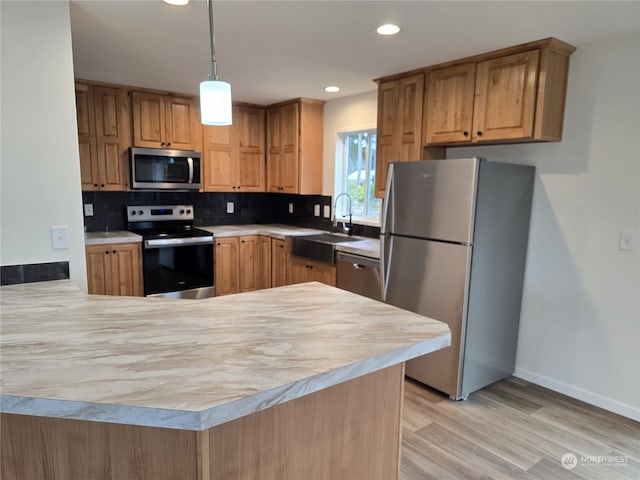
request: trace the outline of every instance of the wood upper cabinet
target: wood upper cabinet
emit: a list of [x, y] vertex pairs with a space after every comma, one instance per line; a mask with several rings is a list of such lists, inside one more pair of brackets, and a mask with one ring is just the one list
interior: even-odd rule
[[322, 153], [323, 131], [323, 101], [306, 99], [299, 99], [294, 101], [267, 107], [267, 191], [281, 193], [314, 194], [320, 194], [322, 189]]
[[82, 83], [75, 83], [75, 93], [82, 190], [95, 190], [112, 191], [125, 190], [128, 186], [128, 147], [130, 143], [129, 124], [129, 110], [126, 99], [126, 91], [120, 88], [99, 86]]
[[278, 287], [287, 285], [287, 274], [288, 270], [289, 256], [286, 250], [284, 241], [279, 239], [271, 239], [271, 287]]
[[332, 286], [336, 286], [336, 267], [318, 262], [311, 261], [300, 257], [291, 256], [289, 261], [288, 278], [288, 284], [292, 284], [303, 283], [313, 281], [317, 281]]
[[86, 256], [88, 280], [88, 293], [93, 294], [128, 296], [142, 296], [142, 260], [141, 245], [137, 243], [126, 243], [122, 244], [86, 246]]
[[376, 167], [376, 180], [375, 193], [377, 197], [383, 197], [386, 185], [387, 169], [390, 161], [407, 161], [418, 160], [422, 158], [422, 116], [424, 85], [424, 74], [418, 74], [399, 79], [380, 82], [378, 93], [377, 150]]
[[203, 167], [204, 176], [203, 191], [229, 192], [233, 191], [256, 192], [265, 192], [265, 116], [264, 109], [260, 107], [233, 105], [233, 126], [204, 126], [203, 131], [204, 156]]
[[424, 113], [424, 145], [456, 145], [468, 143], [499, 143], [561, 140], [568, 71], [569, 56], [576, 48], [555, 39], [549, 39], [531, 44], [537, 48], [512, 47], [499, 55], [479, 55], [477, 60], [428, 71]]
[[171, 94], [162, 94], [140, 91], [132, 91], [133, 131], [133, 144], [138, 147], [178, 149], [183, 150], [196, 150], [200, 147], [201, 128], [197, 103], [194, 97]]
[[425, 144], [463, 142], [471, 140], [476, 70], [476, 63], [470, 63], [428, 73], [425, 100]]
[[271, 287], [271, 257], [270, 238], [256, 235], [245, 236], [221, 238], [216, 240], [215, 251], [215, 280], [216, 296], [252, 291]]

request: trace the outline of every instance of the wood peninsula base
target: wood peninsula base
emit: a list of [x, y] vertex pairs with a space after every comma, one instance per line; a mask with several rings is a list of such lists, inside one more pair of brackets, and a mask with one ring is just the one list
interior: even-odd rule
[[399, 364], [199, 432], [12, 414], [1, 414], [1, 477], [6, 480], [20, 479], [67, 480], [71, 479], [120, 480], [277, 480], [397, 479], [399, 473], [404, 364]]

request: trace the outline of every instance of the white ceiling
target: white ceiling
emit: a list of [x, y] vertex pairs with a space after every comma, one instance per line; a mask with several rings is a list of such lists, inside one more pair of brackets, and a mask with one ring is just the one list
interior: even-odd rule
[[[266, 104], [300, 96], [327, 100], [375, 90], [374, 78], [552, 36], [578, 46], [640, 31], [640, 2], [584, 1], [553, 2], [487, 1], [236, 1], [214, 1], [214, 16], [218, 70], [220, 78], [231, 83], [234, 100]], [[205, 0], [194, 0], [186, 7], [169, 6], [160, 0], [132, 1], [71, 1], [71, 16], [75, 77], [196, 94], [200, 81], [206, 79], [209, 69], [208, 15]], [[402, 27], [401, 33], [393, 37], [381, 37], [375, 33], [375, 27], [389, 21]], [[337, 94], [324, 93], [323, 86], [337, 84], [342, 90]]]

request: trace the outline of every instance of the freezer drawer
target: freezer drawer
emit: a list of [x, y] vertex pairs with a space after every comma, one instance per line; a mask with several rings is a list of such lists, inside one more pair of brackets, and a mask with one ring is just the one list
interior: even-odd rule
[[355, 293], [380, 301], [381, 299], [381, 282], [379, 261], [371, 258], [357, 255], [342, 253], [338, 252], [336, 257], [337, 275], [337, 287]]

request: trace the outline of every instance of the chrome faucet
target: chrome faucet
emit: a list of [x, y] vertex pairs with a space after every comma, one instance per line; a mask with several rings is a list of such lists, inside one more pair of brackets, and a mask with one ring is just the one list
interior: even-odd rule
[[342, 196], [346, 196], [349, 201], [349, 206], [348, 204], [349, 212], [349, 221], [345, 226], [345, 222], [341, 222], [343, 223], [342, 231], [350, 236], [351, 236], [353, 232], [352, 215], [352, 199], [348, 193], [344, 193], [344, 192], [337, 195], [335, 200], [333, 216], [333, 227], [337, 227], [338, 223], [336, 215], [337, 205], [338, 205], [338, 201]]

